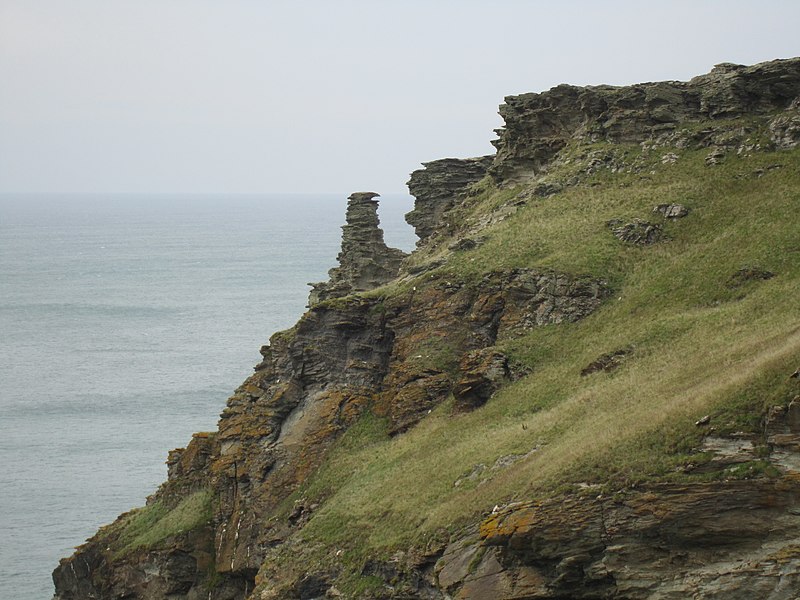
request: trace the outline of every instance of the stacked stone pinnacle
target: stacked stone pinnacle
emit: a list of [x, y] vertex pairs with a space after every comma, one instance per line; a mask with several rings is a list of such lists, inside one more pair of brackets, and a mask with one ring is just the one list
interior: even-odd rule
[[343, 227], [341, 250], [337, 257], [339, 266], [329, 270], [329, 281], [309, 284], [312, 288], [309, 297], [309, 307], [325, 300], [346, 296], [358, 292], [368, 291], [389, 282], [397, 276], [402, 261], [407, 255], [403, 251], [385, 246], [383, 230], [379, 227], [377, 192], [355, 192], [349, 196], [346, 214], [346, 223]]

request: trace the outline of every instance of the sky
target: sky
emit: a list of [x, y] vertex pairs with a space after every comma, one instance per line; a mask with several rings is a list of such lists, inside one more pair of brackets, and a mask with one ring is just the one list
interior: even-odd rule
[[348, 193], [355, 190], [403, 193], [409, 173], [426, 160], [492, 154], [493, 130], [503, 124], [496, 111], [506, 95], [544, 91], [560, 83], [622, 85], [646, 81], [686, 80], [723, 61], [747, 64], [800, 55], [800, 1], [674, 0], [670, 2], [491, 0], [0, 0], [0, 192], [71, 193]]

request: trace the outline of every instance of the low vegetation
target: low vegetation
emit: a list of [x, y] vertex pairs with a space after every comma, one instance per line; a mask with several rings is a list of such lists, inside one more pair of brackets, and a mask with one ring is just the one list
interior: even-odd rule
[[207, 490], [201, 490], [193, 493], [184, 498], [175, 506], [170, 508], [162, 501], [157, 501], [145, 507], [132, 511], [111, 526], [117, 534], [115, 554], [120, 557], [140, 548], [152, 548], [174, 535], [185, 533], [209, 523], [212, 515], [211, 504], [213, 495]]
[[[605, 278], [614, 290], [613, 298], [587, 319], [577, 323], [546, 326], [498, 344], [514, 361], [531, 369], [531, 374], [498, 392], [485, 406], [467, 414], [453, 414], [451, 402], [443, 403], [414, 429], [390, 439], [385, 423], [370, 414], [344, 435], [322, 469], [294, 497], [322, 503], [300, 535], [343, 551], [338, 560], [357, 572], [367, 556], [387, 556], [397, 549], [424, 545], [431, 539], [478, 519], [497, 503], [548, 496], [566, 490], [614, 491], [653, 482], [699, 477], [682, 466], [705, 460], [697, 447], [705, 429], [695, 423], [708, 414], [708, 428], [719, 433], [759, 432], [768, 406], [785, 405], [800, 391], [788, 377], [800, 362], [800, 240], [797, 217], [800, 200], [800, 151], [726, 156], [720, 165], [706, 166], [707, 151], [683, 151], [674, 163], [662, 164], [657, 150], [646, 157], [629, 148], [623, 158], [640, 166], [634, 172], [601, 170], [549, 198], [526, 194], [527, 188], [496, 190], [485, 180], [477, 185], [469, 205], [453, 214], [467, 229], [475, 216], [523, 199], [516, 213], [481, 232], [486, 242], [471, 250], [453, 253], [433, 276], [468, 282], [492, 271], [526, 268], [553, 269]], [[646, 219], [663, 225], [666, 239], [649, 247], [626, 245], [613, 236], [605, 223], [614, 219]], [[603, 354], [630, 347], [631, 354], [616, 370], [581, 376], [582, 369]], [[757, 460], [707, 477], [740, 478], [771, 476], [771, 470]], [[652, 211], [656, 204], [681, 203], [690, 209], [689, 217], [668, 221]], [[774, 273], [772, 278], [735, 279], [736, 272], [749, 267]], [[391, 295], [393, 288], [383, 288], [374, 294]]]

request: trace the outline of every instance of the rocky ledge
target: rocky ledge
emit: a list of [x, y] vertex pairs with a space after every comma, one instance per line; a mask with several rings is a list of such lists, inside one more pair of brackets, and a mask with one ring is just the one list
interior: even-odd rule
[[800, 57], [746, 66], [727, 63], [717, 65], [709, 74], [696, 77], [688, 82], [668, 81], [621, 87], [560, 85], [542, 93], [530, 93], [506, 97], [499, 111], [506, 125], [497, 131], [500, 138], [493, 142], [498, 152], [489, 171], [498, 182], [529, 181], [546, 172], [556, 155], [572, 140], [595, 142], [670, 144], [681, 146], [724, 146], [731, 141], [731, 131], [715, 131], [713, 125], [693, 132], [685, 127], [693, 123], [721, 121], [748, 115], [763, 115], [788, 109], [793, 112], [777, 115], [770, 124], [772, 143], [781, 148], [795, 147], [800, 141], [800, 115], [796, 111], [800, 94]]

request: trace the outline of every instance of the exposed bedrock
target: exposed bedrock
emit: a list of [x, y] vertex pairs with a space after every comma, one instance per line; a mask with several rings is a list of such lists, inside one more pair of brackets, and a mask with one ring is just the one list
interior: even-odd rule
[[470, 186], [483, 178], [494, 157], [490, 155], [476, 158], [461, 159], [449, 158], [423, 163], [424, 168], [412, 172], [407, 185], [411, 194], [415, 199], [414, 209], [406, 215], [406, 221], [415, 228], [415, 232], [419, 238], [418, 245], [422, 245], [429, 237], [444, 226], [443, 217], [444, 213], [464, 199]]
[[346, 296], [356, 292], [368, 291], [384, 284], [396, 277], [402, 260], [407, 256], [403, 251], [385, 246], [383, 230], [379, 227], [377, 192], [357, 192], [349, 195], [346, 216], [346, 224], [342, 227], [343, 231], [341, 250], [337, 257], [339, 265], [329, 271], [329, 281], [310, 284], [312, 288], [309, 298], [309, 307], [328, 299]]
[[450, 541], [436, 567], [439, 588], [460, 600], [495, 599], [654, 599], [713, 598], [728, 600], [770, 599], [794, 600], [800, 587], [800, 424], [800, 396], [786, 407], [776, 406], [766, 412], [762, 436], [705, 437], [699, 450], [713, 457], [697, 473], [738, 469], [760, 459], [781, 473], [780, 477], [728, 480], [654, 484], [605, 496], [589, 489], [580, 494], [539, 501], [519, 502], [496, 508], [474, 531]]
[[603, 599], [607, 598], [646, 599], [718, 598], [728, 600], [748, 600], [752, 598], [793, 599], [800, 584], [800, 554], [797, 543], [800, 525], [796, 516], [800, 499], [800, 485], [794, 477], [780, 480], [733, 481], [682, 485], [665, 484], [608, 498], [600, 497], [573, 497], [541, 502], [521, 503], [499, 511], [482, 522], [479, 532], [449, 544], [437, 566], [439, 587], [459, 599]]
[[585, 317], [597, 309], [611, 291], [604, 281], [586, 277], [578, 277], [550, 271], [517, 270], [504, 273], [490, 273], [477, 285], [440, 281], [402, 296], [388, 305], [389, 325], [394, 334], [394, 343], [390, 357], [389, 369], [374, 407], [376, 413], [390, 417], [392, 433], [404, 432], [425, 416], [427, 412], [448, 396], [456, 384], [460, 399], [459, 408], [470, 409], [482, 404], [500, 384], [502, 377], [497, 371], [497, 361], [493, 352], [469, 354], [474, 351], [491, 347], [501, 338], [519, 335], [535, 327], [564, 322], [573, 322]]
[[[719, 120], [786, 110], [800, 94], [800, 57], [745, 66], [726, 63], [717, 66], [708, 74], [696, 77], [688, 82], [669, 81], [618, 87], [604, 85], [583, 87], [560, 85], [542, 93], [529, 93], [506, 97], [499, 111], [506, 125], [497, 131], [499, 138], [493, 142], [498, 152], [489, 172], [498, 181], [511, 183], [532, 178], [545, 171], [552, 159], [571, 140], [635, 143], [674, 134], [679, 126], [703, 120]], [[772, 137], [777, 147], [794, 147], [800, 138], [800, 121], [795, 108], [791, 113], [773, 120]], [[699, 131], [679, 143], [701, 145], [713, 143], [713, 132]]]

